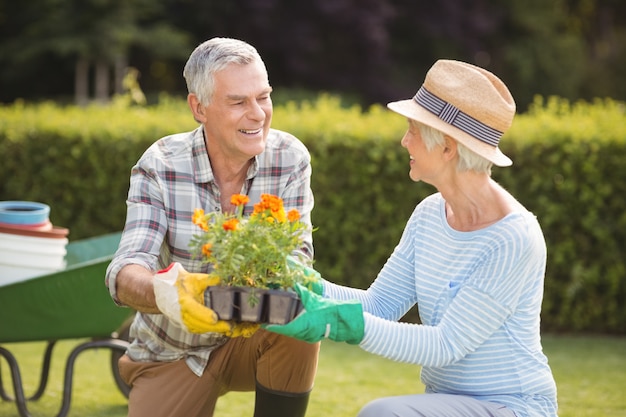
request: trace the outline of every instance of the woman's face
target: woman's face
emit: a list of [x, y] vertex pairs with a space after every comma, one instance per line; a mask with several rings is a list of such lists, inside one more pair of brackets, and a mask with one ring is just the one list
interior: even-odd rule
[[437, 146], [431, 150], [427, 150], [416, 122], [408, 119], [409, 125], [408, 129], [402, 139], [401, 144], [409, 152], [409, 164], [410, 168], [409, 175], [414, 182], [423, 181], [432, 184], [432, 178], [438, 171], [441, 165], [439, 155], [441, 146]]

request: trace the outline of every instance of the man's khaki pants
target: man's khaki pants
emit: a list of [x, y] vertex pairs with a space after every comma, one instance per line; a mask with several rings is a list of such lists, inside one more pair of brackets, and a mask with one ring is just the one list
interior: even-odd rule
[[230, 391], [254, 391], [257, 383], [272, 391], [288, 393], [305, 393], [312, 389], [318, 361], [319, 343], [311, 344], [260, 329], [250, 339], [242, 337], [231, 339], [224, 345], [212, 352], [205, 372], [200, 378], [190, 370], [184, 360], [172, 362], [135, 362], [125, 355], [119, 361], [120, 376], [132, 387], [129, 398], [129, 417], [212, 417], [218, 397]]

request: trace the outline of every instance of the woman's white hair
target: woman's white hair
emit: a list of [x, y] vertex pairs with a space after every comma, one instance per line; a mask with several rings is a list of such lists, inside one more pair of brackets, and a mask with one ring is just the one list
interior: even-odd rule
[[233, 63], [242, 65], [246, 65], [255, 62], [260, 62], [265, 69], [264, 62], [254, 47], [243, 41], [230, 38], [212, 38], [199, 45], [191, 54], [183, 70], [183, 76], [186, 81], [188, 92], [196, 95], [200, 103], [205, 106], [208, 105], [212, 97], [214, 89], [214, 74]]
[[[457, 149], [459, 157], [456, 169], [458, 172], [469, 171], [491, 174], [491, 170], [493, 163], [472, 151], [457, 141]], [[445, 146], [445, 141], [444, 134], [440, 131], [422, 123], [413, 121], [417, 126], [419, 128], [422, 139], [427, 150], [430, 151], [436, 146]]]

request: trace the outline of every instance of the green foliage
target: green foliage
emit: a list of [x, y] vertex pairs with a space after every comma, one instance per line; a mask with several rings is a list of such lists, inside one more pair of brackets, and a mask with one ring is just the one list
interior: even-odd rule
[[180, 103], [173, 107], [166, 101], [161, 108], [128, 107], [117, 102], [110, 106], [95, 106], [84, 109], [77, 107], [57, 107], [51, 103], [32, 105], [21, 103], [0, 107], [0, 154], [3, 160], [0, 166], [0, 200], [28, 200], [45, 202], [52, 207], [51, 220], [55, 225], [69, 226], [72, 240], [121, 230], [125, 217], [125, 202], [131, 168], [146, 148], [157, 138], [180, 130], [192, 130], [196, 124]]
[[[623, 103], [607, 100], [574, 104], [558, 98], [537, 99], [527, 114], [519, 115], [502, 142], [503, 149], [515, 162], [511, 168], [494, 168], [494, 178], [537, 215], [547, 240], [548, 264], [542, 325], [547, 329], [626, 333], [626, 311], [621, 304], [626, 297], [626, 268], [623, 257], [626, 240], [626, 119]], [[413, 183], [408, 177], [408, 155], [400, 144], [407, 120], [376, 105], [363, 111], [359, 106], [344, 107], [336, 97], [323, 95], [316, 99], [299, 103], [289, 102], [275, 108], [273, 126], [299, 136], [311, 151], [313, 168], [312, 185], [317, 203], [312, 214], [317, 269], [326, 279], [358, 287], [367, 287], [392, 252], [415, 205], [435, 189], [423, 183]], [[56, 107], [52, 104], [28, 105], [21, 103], [0, 108], [0, 200], [30, 200], [50, 203], [52, 223], [69, 228], [71, 240], [121, 230], [125, 216], [125, 203], [130, 169], [149, 144], [165, 135], [190, 130], [196, 126], [184, 102], [163, 98], [157, 107], [131, 107], [119, 101], [108, 107]]]
[[626, 167], [623, 160], [626, 155], [626, 120], [624, 104], [609, 100], [574, 104], [554, 97], [546, 101], [537, 98], [529, 113], [518, 117], [504, 143], [506, 152], [510, 153], [515, 164], [511, 169], [497, 171], [495, 175], [518, 199], [537, 215], [545, 234], [548, 248], [548, 260], [544, 309], [544, 323], [547, 327], [560, 329], [626, 332], [626, 311], [621, 300], [626, 299], [626, 265], [623, 258], [626, 245]]
[[204, 262], [214, 265], [211, 275], [221, 278], [222, 285], [243, 286], [277, 289], [293, 289], [295, 282], [304, 282], [304, 273], [300, 268], [288, 268], [287, 256], [303, 246], [303, 233], [309, 229], [308, 225], [299, 221], [300, 215], [296, 210], [288, 215], [285, 211], [282, 199], [274, 195], [264, 194], [259, 202], [254, 202], [254, 212], [247, 218], [243, 217], [244, 207], [250, 199], [245, 195], [233, 195], [230, 203], [236, 206], [235, 213], [211, 212], [205, 214], [203, 209], [196, 209], [192, 218], [193, 223], [202, 230], [194, 235], [190, 243], [193, 253]]

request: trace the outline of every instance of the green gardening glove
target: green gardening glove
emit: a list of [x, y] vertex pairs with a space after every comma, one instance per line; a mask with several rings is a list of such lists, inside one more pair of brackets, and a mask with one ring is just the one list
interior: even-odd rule
[[305, 286], [311, 291], [318, 295], [323, 295], [324, 288], [323, 279], [319, 273], [314, 269], [305, 265], [292, 256], [287, 256], [287, 264], [289, 268], [302, 271], [305, 277], [303, 284]]
[[363, 311], [361, 303], [355, 300], [349, 301], [342, 301], [324, 298], [308, 290], [296, 282], [295, 290], [299, 295], [305, 310], [287, 325], [265, 325], [267, 330], [311, 343], [316, 343], [325, 337], [338, 342], [344, 341], [350, 344], [359, 344], [364, 336], [364, 322]]

